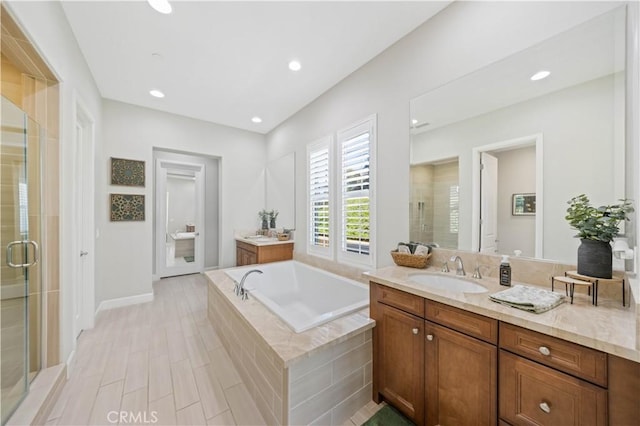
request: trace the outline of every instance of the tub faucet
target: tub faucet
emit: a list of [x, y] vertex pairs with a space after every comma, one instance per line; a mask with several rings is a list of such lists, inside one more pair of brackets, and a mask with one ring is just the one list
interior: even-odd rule
[[264, 272], [258, 269], [253, 269], [248, 271], [243, 275], [243, 276], [239, 284], [237, 283], [235, 284], [234, 291], [236, 295], [241, 297], [243, 301], [244, 300], [247, 300], [248, 296], [248, 292], [244, 287], [244, 283], [246, 279], [250, 274], [255, 272], [256, 273], [262, 274]]
[[462, 259], [458, 256], [453, 256], [449, 259], [456, 265], [456, 275], [465, 276], [466, 274], [464, 268]]

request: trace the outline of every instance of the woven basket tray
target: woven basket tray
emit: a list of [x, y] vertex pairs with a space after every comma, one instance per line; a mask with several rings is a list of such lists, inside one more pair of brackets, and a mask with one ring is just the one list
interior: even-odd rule
[[396, 250], [391, 251], [391, 255], [396, 265], [409, 267], [416, 268], [425, 268], [432, 253], [430, 253], [426, 256], [410, 254], [406, 253], [401, 253]]

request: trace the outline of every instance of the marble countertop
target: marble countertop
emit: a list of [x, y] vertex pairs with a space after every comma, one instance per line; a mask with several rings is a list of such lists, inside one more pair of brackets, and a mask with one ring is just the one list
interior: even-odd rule
[[295, 242], [292, 240], [281, 241], [276, 238], [263, 237], [261, 236], [258, 238], [252, 238], [237, 236], [234, 238], [238, 241], [257, 246], [264, 246], [284, 244], [292, 244]]
[[[421, 270], [404, 267], [392, 266], [365, 273], [370, 280], [432, 300], [536, 331], [638, 362], [640, 362], [640, 318], [635, 305], [623, 308], [620, 300], [599, 298], [597, 306], [591, 305], [590, 296], [576, 292], [572, 306], [568, 297], [566, 302], [551, 310], [540, 314], [532, 313], [502, 305], [491, 301], [488, 295], [508, 288], [500, 285], [496, 278], [488, 278], [475, 280], [468, 276], [463, 278], [479, 283], [488, 289], [488, 293], [458, 293], [427, 288], [423, 285], [409, 281], [409, 275], [419, 273], [428, 273], [441, 274], [438, 269], [433, 267]], [[564, 293], [564, 285], [557, 285], [555, 291]], [[515, 282], [511, 283], [537, 287], [530, 284]], [[454, 271], [443, 275], [456, 276]]]
[[255, 330], [264, 338], [267, 343], [281, 359], [285, 367], [308, 357], [317, 351], [331, 345], [340, 343], [357, 334], [374, 327], [375, 321], [369, 318], [369, 308], [364, 309], [301, 333], [295, 333], [280, 319], [261, 303], [250, 296], [248, 300], [243, 301], [234, 295], [234, 281], [225, 274], [223, 270], [204, 272], [210, 281], [210, 285], [215, 286]]

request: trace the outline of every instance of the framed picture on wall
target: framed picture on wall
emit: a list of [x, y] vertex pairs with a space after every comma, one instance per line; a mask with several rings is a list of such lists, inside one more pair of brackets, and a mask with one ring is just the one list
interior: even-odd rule
[[145, 196], [136, 194], [110, 194], [110, 221], [145, 221]]
[[536, 215], [536, 193], [522, 193], [520, 194], [512, 194], [512, 216], [531, 215]]
[[111, 157], [111, 184], [114, 185], [134, 186], [145, 187], [145, 162], [143, 161], [131, 160]]

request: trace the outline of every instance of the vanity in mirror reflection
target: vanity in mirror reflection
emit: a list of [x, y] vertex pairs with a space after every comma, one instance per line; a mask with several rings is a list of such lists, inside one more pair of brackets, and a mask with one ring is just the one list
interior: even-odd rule
[[[439, 247], [542, 258], [574, 264], [578, 242], [565, 220], [567, 201], [576, 195], [586, 192], [596, 205], [608, 204], [625, 197], [625, 7], [621, 7], [411, 100], [411, 164], [410, 235], [412, 240], [437, 243]], [[535, 199], [535, 209], [529, 205], [528, 214], [518, 214], [513, 207], [514, 195], [527, 194], [530, 203]], [[539, 71], [549, 71], [546, 77]]]

